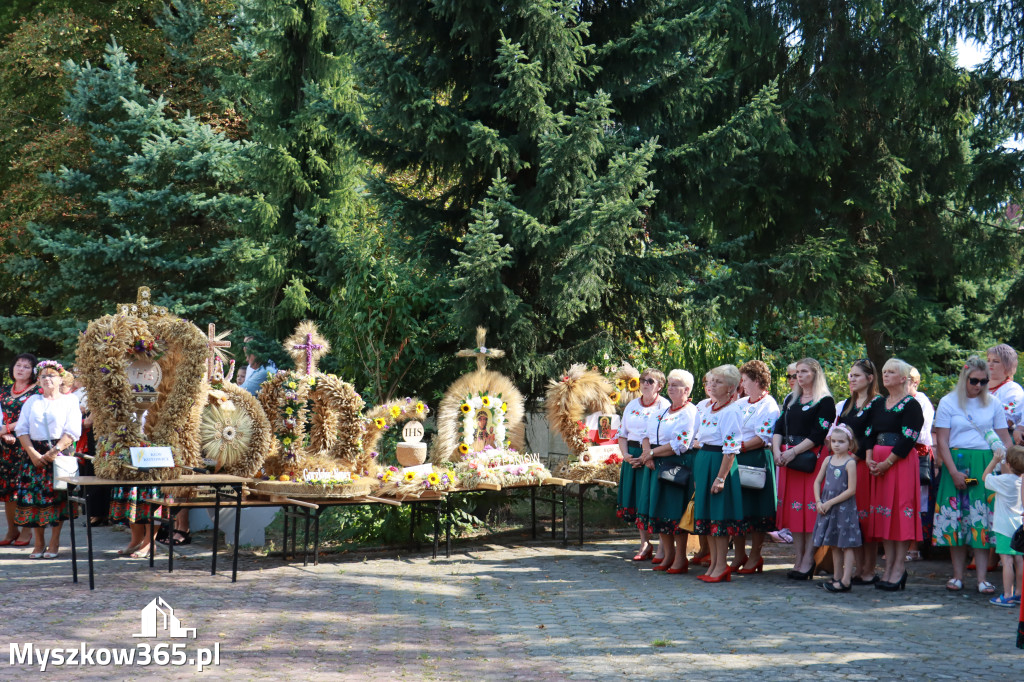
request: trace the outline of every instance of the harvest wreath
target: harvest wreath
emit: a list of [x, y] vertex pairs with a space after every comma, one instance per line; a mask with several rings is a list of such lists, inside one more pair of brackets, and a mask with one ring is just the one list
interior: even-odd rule
[[[78, 345], [76, 361], [89, 397], [97, 440], [96, 475], [106, 478], [129, 481], [153, 481], [171, 479], [181, 474], [180, 468], [197, 467], [201, 460], [198, 430], [202, 408], [206, 401], [206, 337], [196, 326], [167, 312], [166, 308], [151, 305], [149, 288], [140, 286], [136, 304], [119, 304], [117, 314], [104, 316], [90, 322]], [[176, 467], [142, 470], [131, 465], [129, 448], [144, 443], [171, 447]], [[129, 381], [129, 368], [133, 361], [146, 360], [163, 378], [162, 386], [136, 384]], [[137, 397], [144, 392], [155, 399], [142, 418]]]

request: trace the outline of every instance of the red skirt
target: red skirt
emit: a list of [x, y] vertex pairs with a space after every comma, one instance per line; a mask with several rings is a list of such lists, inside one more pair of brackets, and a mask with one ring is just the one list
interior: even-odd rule
[[[817, 516], [813, 489], [815, 479], [822, 464], [821, 447], [812, 450], [818, 456], [814, 472], [805, 473], [782, 466], [778, 468], [778, 503], [776, 523], [778, 529], [788, 528], [793, 533], [813, 533]], [[784, 444], [781, 449], [784, 452], [790, 448]]]
[[856, 466], [856, 482], [857, 486], [855, 496], [856, 503], [862, 536], [865, 542], [869, 542], [868, 525], [869, 511], [871, 507], [871, 484], [872, 478], [869, 469], [865, 460], [858, 459]]
[[[865, 536], [865, 541], [922, 541], [922, 528], [920, 514], [920, 476], [918, 451], [914, 448], [907, 457], [900, 459], [882, 476], [868, 476], [870, 493], [870, 503]], [[873, 450], [873, 461], [879, 462], [889, 458], [892, 447], [876, 445]]]

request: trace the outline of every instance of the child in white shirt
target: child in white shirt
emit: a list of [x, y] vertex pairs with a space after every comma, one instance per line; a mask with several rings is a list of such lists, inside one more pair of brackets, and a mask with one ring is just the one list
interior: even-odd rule
[[[1024, 510], [1021, 497], [1021, 476], [1024, 472], [1024, 446], [1010, 446], [1003, 460], [1001, 451], [997, 451], [988, 465], [983, 476], [985, 488], [995, 493], [995, 499], [992, 528], [995, 536], [996, 551], [1001, 557], [1003, 576], [1003, 594], [990, 599], [991, 604], [1002, 607], [1014, 607], [1020, 605], [1021, 595], [1021, 581], [1024, 570], [1024, 555], [1010, 548], [1010, 540], [1017, 528], [1021, 527]], [[1002, 461], [1002, 474], [995, 474], [994, 469]]]

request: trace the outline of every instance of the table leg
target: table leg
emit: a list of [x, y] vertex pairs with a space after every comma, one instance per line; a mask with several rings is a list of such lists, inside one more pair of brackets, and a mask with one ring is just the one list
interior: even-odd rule
[[578, 544], [582, 546], [584, 542], [584, 503], [585, 491], [589, 486], [583, 484], [579, 484], [578, 489], [579, 496], [578, 505]]
[[[76, 547], [75, 524], [76, 516], [74, 512], [74, 503], [73, 498], [78, 497], [74, 494], [74, 485], [69, 483], [67, 488], [68, 494], [69, 514], [71, 518], [70, 532], [71, 554], [71, 558], [73, 578], [73, 584], [78, 582], [76, 554]], [[82, 497], [84, 507], [84, 496]], [[87, 518], [86, 516], [88, 526], [88, 515]]]
[[435, 503], [434, 508], [435, 513], [434, 516], [434, 526], [433, 549], [432, 558], [436, 559], [437, 557], [439, 546], [440, 520], [441, 516], [442, 500], [438, 499]]
[[537, 535], [536, 520], [536, 487], [530, 487], [531, 505], [531, 535], [532, 539], [536, 539]]
[[562, 545], [566, 547], [568, 543], [567, 534], [567, 498], [566, 500], [567, 493], [564, 485], [561, 489], [562, 523]]
[[[168, 508], [169, 518], [169, 523], [167, 527], [168, 549], [168, 572], [173, 573], [173, 562], [175, 539], [174, 541], [175, 531], [175, 510], [173, 506]], [[216, 555], [216, 549], [214, 552], [214, 558]], [[215, 541], [214, 547], [216, 547], [216, 538]]]
[[287, 545], [289, 529], [289, 522], [291, 511], [291, 506], [287, 505], [282, 507], [283, 517], [283, 536], [282, 559], [287, 562]]
[[237, 582], [237, 572], [238, 556], [240, 541], [240, 519], [242, 508], [242, 493], [241, 484], [234, 484], [232, 487], [236, 497], [234, 539], [232, 573], [232, 582]]
[[[155, 564], [155, 528], [158, 524], [157, 522], [153, 521], [149, 524], [149, 544], [148, 551], [149, 567], [153, 568]], [[164, 525], [160, 524], [161, 528]]]
[[308, 562], [309, 546], [310, 516], [310, 511], [307, 507], [304, 516], [304, 554], [303, 567], [307, 566]]
[[219, 488], [215, 488], [215, 511], [213, 521], [214, 524], [213, 531], [212, 558], [211, 563], [211, 575], [216, 575], [216, 568], [217, 556], [219, 549], [219, 536], [220, 528], [219, 519], [220, 501]]
[[319, 546], [319, 533], [320, 527], [319, 525], [321, 509], [316, 509], [314, 516], [314, 566], [318, 566]]
[[552, 540], [556, 539], [557, 525], [556, 507], [557, 501], [557, 497], [553, 487], [551, 491], [552, 496], [551, 500], [552, 508], [552, 513], [551, 518], [552, 522], [552, 526], [551, 530], [552, 534]]
[[90, 513], [88, 507], [88, 499], [83, 487], [83, 498], [86, 511], [87, 550], [89, 574], [89, 578], [90, 590], [95, 590], [94, 577], [93, 539]]
[[451, 501], [454, 495], [446, 496], [446, 515], [445, 522], [446, 544], [446, 558], [450, 558], [451, 554], [452, 540], [451, 542], [452, 514], [451, 515], [452, 508]]

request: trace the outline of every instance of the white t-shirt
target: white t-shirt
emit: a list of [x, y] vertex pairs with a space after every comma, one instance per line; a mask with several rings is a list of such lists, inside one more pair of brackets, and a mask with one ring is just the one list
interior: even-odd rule
[[15, 428], [16, 436], [29, 435], [32, 440], [41, 441], [50, 441], [54, 443], [66, 434], [77, 440], [81, 437], [82, 419], [78, 398], [70, 394], [60, 394], [53, 400], [49, 400], [38, 394], [30, 397], [25, 403]]
[[1014, 425], [1018, 424], [1020, 420], [1022, 407], [1024, 407], [1024, 388], [1012, 380], [1004, 383], [995, 390], [990, 390], [990, 394], [1002, 404], [1005, 416], [1007, 421]]
[[735, 402], [717, 411], [712, 410], [713, 402], [709, 401], [698, 406], [699, 418], [699, 442], [703, 445], [722, 446], [724, 454], [738, 454], [740, 450], [741, 424], [741, 414], [739, 405]]
[[750, 397], [744, 397], [737, 402], [741, 415], [741, 438], [744, 443], [756, 436], [762, 439], [766, 447], [770, 448], [775, 425], [780, 415], [780, 410], [778, 404], [771, 395], [766, 395], [755, 403], [750, 403]]
[[934, 420], [935, 428], [949, 428], [949, 449], [960, 448], [964, 449], [987, 450], [991, 448], [983, 436], [987, 431], [1006, 427], [1006, 422], [1002, 406], [998, 400], [990, 398], [987, 406], [982, 406], [979, 398], [968, 399], [966, 412], [958, 404], [957, 394], [953, 392], [943, 397], [940, 401]]
[[650, 406], [644, 406], [641, 397], [636, 398], [629, 403], [624, 410], [618, 435], [619, 439], [641, 442], [647, 435], [648, 422], [652, 414], [657, 415], [663, 413], [671, 404], [669, 400], [662, 396], [658, 396]]
[[935, 415], [935, 409], [927, 396], [923, 393], [919, 391], [914, 396], [921, 406], [924, 420], [920, 435], [917, 442], [930, 447], [933, 445], [932, 432], [932, 428]]
[[998, 474], [992, 473], [984, 478], [984, 484], [987, 489], [995, 492], [995, 498], [992, 529], [995, 532], [1010, 537], [1022, 524], [1022, 514], [1024, 514], [1024, 507], [1021, 500], [1021, 477], [1013, 474]]

